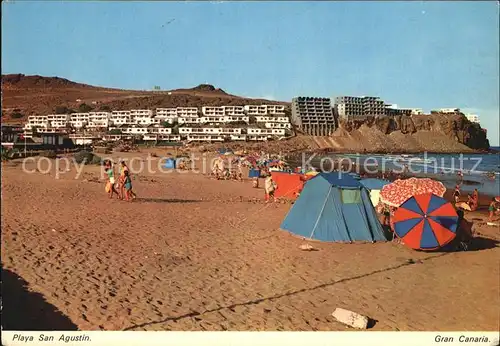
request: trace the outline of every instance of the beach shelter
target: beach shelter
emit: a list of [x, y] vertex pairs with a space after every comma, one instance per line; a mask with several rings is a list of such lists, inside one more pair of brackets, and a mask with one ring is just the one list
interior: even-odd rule
[[373, 206], [377, 206], [380, 200], [380, 192], [384, 186], [390, 183], [389, 181], [380, 179], [371, 178], [368, 178], [360, 180], [361, 185], [362, 185], [368, 190], [370, 194], [370, 198]]
[[302, 175], [298, 174], [290, 173], [279, 171], [271, 171], [272, 180], [277, 184], [277, 188], [275, 192], [275, 197], [279, 198], [296, 199], [303, 187], [304, 181]]
[[459, 219], [458, 215], [453, 205], [443, 198], [431, 193], [426, 193], [411, 197], [400, 206], [396, 211], [393, 218], [394, 224], [394, 230], [397, 236], [402, 239], [403, 243], [410, 248], [421, 250], [432, 250], [440, 248], [449, 243], [456, 237], [458, 227]]
[[251, 178], [259, 178], [260, 176], [260, 170], [258, 169], [251, 169], [250, 168], [248, 177]]
[[299, 197], [295, 202], [281, 225], [281, 229], [286, 230], [296, 235], [310, 239], [332, 242], [377, 241], [386, 241], [381, 224], [371, 203], [368, 192], [358, 181], [348, 174], [340, 173], [320, 173], [313, 178], [307, 181]]
[[176, 167], [176, 160], [172, 158], [167, 158], [164, 163], [163, 168], [170, 169], [175, 169]]
[[399, 179], [383, 187], [380, 193], [380, 198], [382, 202], [394, 207], [398, 207], [409, 198], [416, 195], [427, 193], [431, 193], [441, 197], [446, 193], [446, 188], [442, 182], [428, 178], [417, 178], [413, 177], [408, 179]]

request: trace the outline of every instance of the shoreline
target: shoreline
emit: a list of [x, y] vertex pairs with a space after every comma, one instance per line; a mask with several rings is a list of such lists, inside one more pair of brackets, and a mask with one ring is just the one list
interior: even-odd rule
[[290, 156], [303, 153], [308, 154], [322, 154], [326, 155], [331, 154], [341, 155], [343, 154], [354, 155], [352, 154], [361, 155], [421, 155], [425, 154], [432, 155], [479, 155], [496, 154], [500, 154], [500, 150], [498, 149], [479, 150], [471, 149], [471, 151], [463, 152], [465, 151], [425, 151], [419, 150], [397, 151], [364, 151], [344, 149], [342, 150], [337, 150], [329, 148], [324, 148], [326, 149], [321, 149], [308, 151], [304, 151], [298, 150], [291, 153]]

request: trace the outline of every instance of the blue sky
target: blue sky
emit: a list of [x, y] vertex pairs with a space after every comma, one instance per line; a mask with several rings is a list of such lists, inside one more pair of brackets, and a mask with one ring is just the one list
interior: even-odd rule
[[339, 95], [374, 95], [403, 107], [419, 107], [425, 109], [456, 107], [478, 113], [493, 145], [499, 145], [499, 9], [497, 1], [443, 2], [144, 2], [38, 2], [11, 1], [2, 3], [2, 73], [20, 73], [62, 77], [89, 84], [132, 89], [150, 89], [157, 84], [163, 89], [190, 87], [203, 83], [210, 83], [231, 93], [251, 97], [263, 97], [288, 101], [296, 95], [313, 95], [331, 97]]

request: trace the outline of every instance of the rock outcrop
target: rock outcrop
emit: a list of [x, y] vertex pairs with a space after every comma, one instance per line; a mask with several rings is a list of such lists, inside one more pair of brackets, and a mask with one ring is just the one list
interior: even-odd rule
[[393, 133], [399, 133], [405, 135], [414, 135], [420, 132], [425, 132], [434, 137], [443, 137], [476, 150], [489, 150], [489, 142], [486, 133], [478, 124], [470, 122], [463, 114], [433, 114], [429, 115], [401, 116], [392, 116], [376, 118], [372, 117], [365, 120], [341, 122], [337, 132], [344, 134], [348, 133], [353, 135], [363, 127], [368, 128], [386, 135], [390, 135]]

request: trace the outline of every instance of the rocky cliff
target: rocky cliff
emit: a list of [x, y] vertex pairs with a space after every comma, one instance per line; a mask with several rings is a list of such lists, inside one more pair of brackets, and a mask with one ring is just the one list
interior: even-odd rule
[[[408, 135], [409, 140], [415, 137], [423, 137], [420, 134], [424, 133], [429, 136], [442, 140], [443, 144], [448, 146], [455, 147], [454, 143], [463, 145], [476, 150], [489, 150], [489, 142], [486, 136], [486, 132], [477, 124], [468, 121], [463, 114], [430, 114], [432, 115], [400, 116], [393, 116], [378, 118], [370, 118], [366, 120], [360, 121], [341, 122], [336, 134], [347, 135], [352, 135], [360, 131], [365, 132], [369, 129], [376, 131], [382, 134], [394, 137], [400, 137], [400, 135]], [[371, 137], [379, 135], [375, 133]]]

